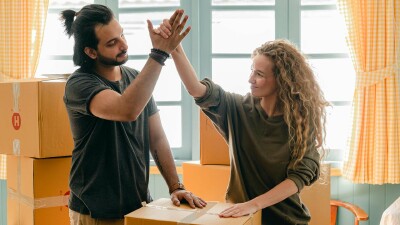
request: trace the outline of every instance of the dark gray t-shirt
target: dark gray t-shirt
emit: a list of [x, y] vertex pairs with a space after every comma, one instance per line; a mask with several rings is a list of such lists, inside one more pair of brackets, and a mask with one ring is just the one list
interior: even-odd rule
[[70, 187], [71, 193], [69, 203], [70, 209], [85, 214], [89, 214], [94, 218], [121, 218], [128, 213], [141, 207], [141, 202], [145, 201], [150, 202], [151, 198], [148, 190], [149, 170], [149, 117], [159, 111], [152, 97], [136, 121], [128, 122], [111, 121], [96, 117], [89, 111], [89, 103], [96, 94], [105, 89], [111, 89], [122, 94], [126, 88], [138, 75], [138, 71], [121, 65], [122, 78], [120, 81], [113, 82], [91, 73], [84, 73], [78, 69], [69, 78], [66, 85], [64, 100], [69, 117], [74, 143], [74, 149], [72, 153], [72, 165], [70, 173]]

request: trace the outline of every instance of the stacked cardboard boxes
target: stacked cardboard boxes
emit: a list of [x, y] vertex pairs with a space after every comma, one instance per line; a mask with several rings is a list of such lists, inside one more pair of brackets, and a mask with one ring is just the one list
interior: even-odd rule
[[65, 85], [66, 80], [32, 79], [21, 81], [0, 83], [0, 154], [7, 154], [7, 224], [48, 225], [58, 224], [63, 225], [69, 225], [67, 201], [69, 194], [68, 181], [73, 143], [69, 122], [63, 101]]
[[[183, 182], [188, 189], [205, 200], [212, 201], [224, 202], [230, 175], [230, 168], [229, 161], [228, 146], [214, 126], [211, 120], [207, 118], [203, 112], [200, 112], [200, 161], [184, 162], [182, 166], [183, 170]], [[302, 200], [307, 206], [311, 212], [312, 218], [310, 225], [328, 225], [330, 222], [330, 191], [329, 174], [328, 177], [324, 177], [324, 182], [317, 181], [313, 186], [307, 187], [302, 191], [300, 196]], [[324, 165], [324, 169], [329, 172], [329, 165]]]
[[183, 174], [183, 182], [187, 188], [187, 189], [200, 196], [207, 201], [214, 201], [225, 202], [225, 196], [230, 174], [230, 163], [228, 146], [222, 135], [218, 132], [213, 123], [201, 110], [200, 112], [200, 161], [185, 162], [182, 164]]

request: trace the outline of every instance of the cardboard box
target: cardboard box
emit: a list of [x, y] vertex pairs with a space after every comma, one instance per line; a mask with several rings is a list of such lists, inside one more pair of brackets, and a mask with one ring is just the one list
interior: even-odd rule
[[325, 170], [324, 177], [321, 176], [320, 180], [316, 181], [313, 185], [304, 187], [300, 194], [300, 197], [303, 202], [308, 208], [311, 214], [312, 219], [308, 225], [330, 225], [330, 198], [331, 200], [330, 191], [330, 164], [322, 164], [321, 169]]
[[0, 83], [0, 154], [19, 155], [30, 157], [41, 158], [65, 156], [71, 156], [73, 148], [73, 141], [68, 117], [63, 99], [66, 80], [49, 80], [33, 79], [24, 81]]
[[22, 224], [25, 225], [70, 225], [69, 214], [67, 205], [68, 203], [69, 190], [68, 181], [71, 164], [71, 157], [50, 158], [44, 159], [37, 159], [26, 157], [7, 155], [7, 215], [8, 225]]
[[192, 225], [193, 224], [200, 225], [261, 225], [261, 215], [260, 211], [252, 215], [236, 218], [220, 218], [218, 214], [233, 204], [225, 203], [209, 202], [205, 208], [201, 209], [193, 209], [183, 203], [180, 207], [174, 206], [170, 199], [162, 198], [148, 204], [141, 208], [125, 216], [125, 225], [168, 225], [179, 224]]
[[182, 163], [183, 175], [183, 182], [186, 188], [206, 201], [212, 201], [225, 202], [225, 197], [229, 181], [230, 173], [230, 166], [224, 165], [203, 165], [198, 161], [191, 161]]
[[[190, 161], [182, 163], [183, 173], [183, 182], [186, 188], [198, 196], [207, 201], [215, 201], [224, 202], [230, 175], [230, 166], [216, 165], [201, 165], [199, 161]], [[309, 210], [312, 216], [312, 219], [309, 224], [312, 225], [330, 225], [330, 167], [328, 164], [324, 164], [322, 168], [327, 171], [326, 174], [327, 178], [325, 178], [316, 182], [310, 187], [306, 187], [300, 192], [300, 197]]]
[[230, 161], [229, 154], [228, 145], [220, 134], [215, 127], [213, 123], [204, 113], [205, 112], [200, 111], [200, 163], [203, 165], [230, 165]]

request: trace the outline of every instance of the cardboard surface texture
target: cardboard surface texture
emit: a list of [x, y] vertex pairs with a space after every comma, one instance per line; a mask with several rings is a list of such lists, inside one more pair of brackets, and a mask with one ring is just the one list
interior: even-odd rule
[[175, 224], [184, 225], [237, 225], [261, 225], [261, 214], [259, 211], [253, 215], [246, 216], [238, 218], [220, 218], [217, 214], [233, 204], [225, 203], [209, 202], [205, 208], [201, 209], [198, 208], [194, 209], [190, 208], [187, 204], [182, 204], [180, 207], [174, 206], [170, 199], [162, 198], [152, 202], [137, 210], [132, 212], [125, 216], [125, 225], [171, 225]]
[[8, 225], [22, 224], [25, 225], [70, 225], [67, 205], [69, 193], [68, 180], [71, 163], [71, 157], [50, 158], [44, 159], [38, 159], [8, 155], [7, 160], [7, 214]]
[[213, 123], [204, 113], [205, 112], [200, 111], [200, 163], [203, 165], [229, 165], [230, 163], [229, 155], [228, 146], [224, 139], [218, 132]]
[[199, 161], [190, 161], [182, 163], [183, 175], [183, 182], [187, 189], [189, 190], [206, 201], [212, 201], [225, 202], [225, 196], [229, 180], [230, 172], [230, 166], [224, 165], [201, 165]]
[[0, 83], [0, 149], [0, 154], [16, 155], [20, 155], [29, 157], [42, 158], [64, 156], [69, 156], [72, 154], [73, 142], [70, 126], [63, 98], [66, 80], [49, 80], [33, 79], [24, 81]]
[[[206, 201], [215, 201], [224, 202], [230, 175], [230, 166], [216, 165], [201, 165], [199, 161], [191, 161], [182, 163], [183, 173], [183, 182], [186, 188]], [[324, 163], [323, 167], [328, 173], [324, 175], [329, 178], [315, 182], [311, 187], [306, 187], [301, 191], [300, 196], [301, 199], [310, 211], [312, 218], [309, 225], [330, 225], [330, 181], [329, 176], [330, 166]]]

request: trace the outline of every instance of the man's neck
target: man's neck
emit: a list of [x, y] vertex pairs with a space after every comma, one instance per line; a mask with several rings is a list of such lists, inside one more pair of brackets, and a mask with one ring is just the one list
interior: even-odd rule
[[100, 66], [96, 65], [95, 68], [95, 72], [100, 76], [101, 76], [106, 79], [112, 81], [116, 81], [121, 80], [121, 71], [120, 66]]

